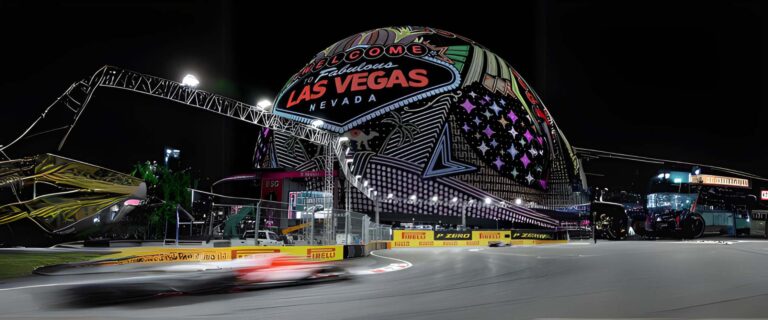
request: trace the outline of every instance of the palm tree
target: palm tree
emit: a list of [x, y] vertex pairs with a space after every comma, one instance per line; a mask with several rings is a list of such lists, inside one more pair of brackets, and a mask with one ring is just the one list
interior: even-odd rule
[[387, 123], [392, 124], [395, 126], [390, 132], [385, 139], [382, 145], [379, 150], [379, 153], [381, 153], [387, 145], [392, 137], [396, 132], [400, 134], [397, 146], [398, 147], [406, 143], [406, 137], [409, 143], [414, 141], [414, 135], [420, 131], [418, 127], [410, 123], [402, 123], [402, 117], [398, 112], [394, 112], [390, 114], [394, 117], [390, 118], [382, 119], [382, 123]]

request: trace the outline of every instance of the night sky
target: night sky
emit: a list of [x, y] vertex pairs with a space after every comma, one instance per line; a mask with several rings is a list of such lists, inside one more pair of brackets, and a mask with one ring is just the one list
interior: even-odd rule
[[157, 76], [180, 80], [185, 73], [195, 73], [201, 80], [201, 88], [255, 104], [256, 99], [274, 96], [285, 81], [316, 53], [332, 43], [355, 32], [388, 25], [427, 25], [455, 32], [479, 42], [506, 59], [534, 87], [574, 146], [724, 166], [768, 176], [765, 126], [768, 122], [765, 83], [768, 73], [768, 7], [758, 2], [725, 2], [709, 5], [693, 2], [687, 6], [671, 7], [665, 2], [633, 1], [606, 2], [578, 1], [514, 2], [515, 10], [506, 11], [485, 5], [473, 8], [441, 8], [445, 15], [401, 1], [389, 8], [386, 1], [375, 15], [369, 9], [341, 10], [327, 3], [326, 9], [304, 8], [296, 4], [266, 12], [250, 2], [180, 1], [39, 2], [0, 0], [0, 32], [2, 36], [0, 144], [8, 143], [73, 82], [90, 75], [102, 65], [110, 64]]

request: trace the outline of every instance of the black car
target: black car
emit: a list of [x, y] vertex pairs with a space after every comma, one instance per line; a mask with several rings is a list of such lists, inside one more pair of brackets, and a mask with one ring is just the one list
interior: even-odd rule
[[643, 224], [639, 220], [633, 221], [633, 228], [638, 235], [652, 237], [671, 237], [691, 239], [698, 238], [704, 234], [705, 228], [705, 221], [700, 214], [686, 210], [676, 210], [669, 209], [661, 211], [648, 213]]

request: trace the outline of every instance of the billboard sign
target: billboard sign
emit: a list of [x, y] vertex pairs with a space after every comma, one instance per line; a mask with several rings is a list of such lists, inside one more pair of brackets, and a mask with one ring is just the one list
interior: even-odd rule
[[440, 240], [463, 241], [467, 241], [473, 239], [471, 231], [460, 232], [446, 231], [434, 231], [434, 240]]
[[731, 187], [746, 188], [750, 188], [750, 183], [748, 179], [739, 178], [722, 176], [710, 175], [691, 175], [691, 183], [696, 184]]
[[369, 45], [355, 46], [331, 56], [314, 59], [291, 78], [276, 98], [274, 113], [290, 119], [310, 124], [315, 120], [322, 120], [320, 127], [341, 133], [363, 123], [372, 118], [414, 102], [457, 88], [460, 81], [460, 76], [454, 67], [443, 61], [432, 57], [430, 48], [421, 43], [414, 42], [407, 44]]

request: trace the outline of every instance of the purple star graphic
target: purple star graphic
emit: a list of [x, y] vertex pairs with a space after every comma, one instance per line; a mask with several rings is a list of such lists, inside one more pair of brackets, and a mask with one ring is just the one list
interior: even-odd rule
[[497, 156], [497, 158], [495, 162], [493, 163], [496, 165], [498, 170], [500, 170], [502, 165], [504, 165], [504, 162], [500, 159], [501, 158]]
[[545, 189], [547, 188], [547, 181], [545, 180], [539, 180], [539, 182], [542, 188]]
[[533, 138], [533, 137], [529, 130], [526, 130], [526, 131], [524, 135], [525, 137], [528, 141], [529, 143]]
[[464, 99], [466, 100], [461, 104], [464, 109], [469, 113], [475, 108], [475, 104], [474, 106], [468, 99]]
[[484, 133], [490, 138], [495, 132], [491, 129], [489, 125], [487, 125], [486, 129], [483, 130]]
[[479, 125], [481, 121], [482, 120], [478, 119], [477, 115], [474, 120], [472, 121], [476, 123], [476, 125]]
[[466, 131], [464, 132], [468, 132], [470, 129], [470, 127], [466, 124], [468, 123], [464, 122], [464, 126], [462, 128]]
[[511, 119], [514, 124], [518, 118], [515, 113], [511, 110], [510, 111], [508, 114], [508, 117]]
[[543, 146], [543, 138], [541, 137], [536, 137], [537, 141], [538, 139], [539, 144]]
[[484, 98], [485, 101], [489, 101], [492, 99], [487, 95], [485, 95]]
[[498, 144], [498, 141], [497, 143], [495, 139], [494, 139], [489, 143], [495, 148]]
[[530, 163], [531, 162], [527, 156], [527, 154], [523, 154], [525, 155], [520, 159], [523, 164], [526, 169], [527, 167]]

